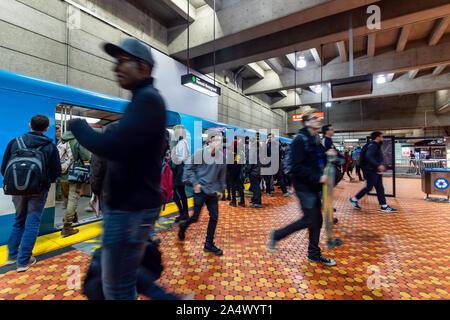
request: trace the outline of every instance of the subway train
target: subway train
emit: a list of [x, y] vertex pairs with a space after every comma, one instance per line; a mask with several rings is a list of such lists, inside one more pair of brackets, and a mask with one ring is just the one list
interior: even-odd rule
[[[124, 99], [67, 85], [40, 79], [3, 70], [0, 70], [0, 111], [2, 115], [0, 119], [0, 157], [2, 158], [7, 145], [11, 139], [20, 136], [29, 131], [28, 123], [34, 114], [45, 114], [50, 120], [50, 126], [46, 135], [55, 140], [55, 126], [59, 124], [64, 132], [66, 121], [72, 118], [80, 117], [85, 119], [94, 128], [100, 129], [119, 119], [129, 101]], [[189, 142], [192, 133], [191, 153], [203, 145], [201, 140], [205, 140], [205, 131], [212, 128], [219, 130], [235, 130], [237, 134], [255, 137], [256, 131], [212, 121], [172, 111], [167, 111], [167, 127], [173, 136], [172, 126], [182, 124], [187, 129]], [[55, 184], [52, 184], [41, 220], [39, 235], [49, 234], [58, 231], [62, 225], [60, 219], [64, 214], [64, 208], [55, 199]], [[0, 179], [0, 246], [6, 244], [14, 221], [15, 210], [10, 197], [3, 194], [3, 179]], [[86, 217], [80, 220], [81, 224], [90, 223], [100, 220], [92, 213], [90, 217]], [[88, 204], [89, 186], [83, 190], [85, 204]], [[290, 143], [291, 139], [282, 137], [276, 137], [282, 142]], [[79, 203], [78, 212], [83, 211], [83, 204]], [[267, 134], [261, 133], [261, 137], [265, 138]]]

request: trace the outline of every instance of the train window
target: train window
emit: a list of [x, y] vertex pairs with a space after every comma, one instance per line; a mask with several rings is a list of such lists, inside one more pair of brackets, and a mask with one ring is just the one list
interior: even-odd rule
[[[55, 119], [56, 125], [61, 129], [61, 137], [57, 137], [58, 143], [66, 137], [71, 136], [68, 132], [67, 123], [70, 119], [77, 118], [85, 119], [92, 128], [101, 132], [109, 125], [120, 119], [122, 115], [118, 113], [107, 111], [66, 104], [57, 104], [55, 112]], [[90, 184], [83, 184], [81, 187], [81, 195], [76, 207], [76, 219], [73, 223], [74, 226], [101, 219], [101, 211], [98, 217], [95, 211], [91, 208], [90, 203], [93, 198], [93, 194], [91, 190]], [[69, 194], [69, 190], [67, 182], [65, 182], [66, 178], [64, 175], [58, 178], [56, 185], [55, 218], [54, 223], [55, 229], [61, 229], [64, 223], [63, 220], [66, 213]], [[89, 165], [91, 161], [88, 161], [84, 164]]]

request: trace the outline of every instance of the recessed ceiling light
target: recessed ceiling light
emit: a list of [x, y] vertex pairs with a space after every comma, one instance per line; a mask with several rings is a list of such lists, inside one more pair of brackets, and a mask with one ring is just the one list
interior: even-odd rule
[[300, 56], [297, 61], [297, 68], [301, 68], [301, 69], [306, 67], [307, 65], [307, 64], [306, 60], [304, 56]]

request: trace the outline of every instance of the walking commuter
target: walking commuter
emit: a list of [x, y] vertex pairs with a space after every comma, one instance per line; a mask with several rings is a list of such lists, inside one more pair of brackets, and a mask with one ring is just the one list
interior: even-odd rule
[[[214, 236], [218, 221], [218, 200], [221, 192], [225, 186], [226, 165], [222, 161], [223, 157], [221, 145], [221, 137], [215, 136], [212, 140], [209, 146], [197, 151], [190, 163], [186, 165], [183, 177], [183, 181], [189, 185], [192, 185], [194, 194], [194, 214], [186, 221], [180, 223], [179, 228], [178, 237], [180, 241], [184, 241], [186, 232], [190, 225], [197, 222], [204, 204], [206, 204], [209, 214], [209, 220], [204, 248], [204, 252], [211, 252], [216, 255], [222, 255], [223, 251], [215, 246], [214, 241]], [[194, 159], [202, 159], [200, 164], [195, 163]], [[209, 158], [209, 162], [204, 160]]]
[[182, 125], [178, 125], [174, 127], [175, 135], [179, 135], [179, 139], [176, 145], [172, 154], [172, 169], [174, 178], [173, 183], [174, 194], [173, 198], [179, 210], [179, 216], [175, 219], [176, 223], [182, 220], [187, 220], [189, 216], [188, 202], [184, 183], [183, 185], [182, 179], [184, 168], [186, 162], [190, 156], [189, 145], [186, 139], [186, 128]]
[[287, 197], [291, 195], [291, 191], [287, 189], [283, 170], [283, 166], [282, 161], [284, 157], [282, 154], [283, 153], [282, 146], [279, 140], [275, 140], [274, 143], [278, 144], [279, 152], [279, 167], [278, 171], [275, 176], [274, 176], [282, 191], [284, 197]]
[[[44, 135], [47, 131], [49, 126], [49, 120], [47, 116], [43, 115], [34, 115], [29, 124], [31, 131], [22, 136], [10, 141], [5, 151], [1, 167], [1, 173], [4, 178], [4, 186], [5, 194], [11, 194], [13, 203], [15, 208], [15, 221], [7, 244], [8, 250], [8, 259], [6, 264], [17, 263], [17, 272], [22, 272], [28, 270], [32, 265], [36, 263], [36, 258], [32, 257], [32, 252], [38, 235], [41, 216], [43, 212], [49, 190], [51, 185], [61, 173], [61, 167], [59, 155], [57, 149], [52, 140]], [[25, 184], [21, 186], [26, 188], [23, 192], [17, 192], [20, 190], [9, 189], [10, 182], [17, 187], [17, 181], [13, 181], [12, 175], [16, 175], [20, 183], [24, 182], [21, 178], [21, 173], [25, 174], [24, 181], [31, 170], [35, 170], [34, 163], [40, 163], [45, 170], [41, 171], [39, 175], [34, 175], [31, 181], [29, 180], [28, 186]], [[32, 162], [30, 170], [16, 170], [16, 166], [19, 165], [26, 167], [28, 162]], [[30, 155], [29, 161], [24, 160], [25, 155]], [[27, 190], [30, 194], [22, 194]], [[31, 186], [38, 186], [32, 190]]]
[[323, 169], [319, 163], [320, 160], [318, 154], [323, 154], [323, 149], [317, 137], [317, 133], [321, 126], [319, 118], [315, 115], [316, 109], [311, 108], [304, 112], [302, 121], [304, 126], [298, 133], [291, 145], [292, 150], [292, 165], [291, 172], [293, 176], [294, 185], [303, 213], [303, 217], [281, 229], [275, 230], [270, 233], [268, 246], [271, 252], [275, 252], [275, 247], [277, 242], [297, 231], [308, 228], [309, 234], [308, 259], [313, 262], [318, 262], [328, 266], [332, 266], [336, 264], [334, 260], [323, 257], [319, 247], [320, 233], [323, 222], [321, 208], [321, 196], [322, 184], [329, 183], [328, 177], [323, 174]]
[[[263, 175], [263, 180], [264, 178], [266, 192], [267, 196], [272, 197], [272, 192], [274, 191], [273, 180], [273, 175]], [[269, 132], [266, 143], [264, 145], [264, 151], [267, 152], [267, 158], [271, 160], [271, 148], [273, 141], [273, 135]], [[269, 167], [271, 166], [271, 162], [270, 160], [268, 164], [265, 164], [261, 166], [263, 167]]]
[[251, 208], [262, 208], [261, 192], [261, 188], [260, 186], [262, 178], [261, 177], [261, 168], [259, 158], [259, 148], [258, 135], [256, 139], [250, 139], [249, 146], [246, 152], [246, 158], [245, 171], [249, 177], [250, 183], [250, 188], [253, 193], [252, 199], [249, 201], [252, 203]]
[[381, 146], [383, 142], [383, 134], [380, 132], [373, 132], [371, 135], [371, 141], [368, 145], [364, 146], [361, 152], [361, 165], [367, 182], [366, 187], [361, 190], [357, 195], [349, 199], [350, 202], [355, 209], [362, 210], [357, 201], [367, 194], [375, 187], [379, 203], [381, 207], [378, 211], [386, 212], [390, 212], [394, 213], [399, 211], [398, 210], [391, 208], [386, 202], [385, 194], [382, 179], [382, 173], [386, 171], [386, 168], [383, 164], [383, 155], [381, 150]]
[[[63, 220], [64, 225], [61, 234], [64, 238], [75, 234], [79, 232], [79, 230], [73, 228], [72, 224], [78, 222], [77, 208], [81, 195], [81, 190], [82, 184], [77, 182], [72, 182], [68, 180], [69, 174], [69, 170], [60, 176], [58, 180], [60, 183], [66, 210]], [[80, 145], [80, 144], [71, 131], [71, 125], [69, 120], [66, 125], [67, 131], [62, 135], [59, 147], [61, 151], [61, 145], [68, 145], [67, 150], [69, 146], [73, 156], [73, 162], [69, 168], [80, 166], [85, 162], [90, 160], [90, 152]]]
[[157, 89], [153, 85], [152, 73], [154, 62], [150, 48], [145, 44], [135, 39], [127, 38], [119, 46], [109, 43], [104, 45], [104, 50], [117, 60], [114, 69], [119, 85], [124, 89], [132, 91], [132, 99], [118, 125], [104, 133], [95, 132], [84, 120], [76, 119], [71, 121], [72, 131], [80, 143], [92, 152], [107, 160], [107, 168], [104, 183], [102, 252], [101, 260], [103, 292], [107, 300], [119, 299], [124, 300], [137, 299], [136, 282], [136, 274], [150, 233], [160, 213], [162, 202], [160, 185], [162, 162], [166, 146], [166, 109], [164, 101]]
[[361, 152], [361, 148], [359, 147], [357, 147], [352, 156], [354, 165], [355, 165], [356, 174], [358, 175], [359, 179], [359, 181], [364, 181], [364, 179], [361, 174], [360, 158]]
[[350, 151], [346, 150], [348, 151], [345, 151], [344, 156], [345, 161], [343, 165], [342, 164], [343, 172], [344, 173], [346, 173], [349, 178], [350, 182], [354, 181], [354, 179], [351, 175], [351, 173], [353, 170], [352, 159]]
[[245, 207], [245, 203], [244, 188], [241, 175], [242, 171], [243, 162], [245, 155], [238, 153], [238, 143], [237, 139], [233, 139], [229, 154], [233, 159], [233, 164], [227, 164], [227, 174], [229, 174], [229, 177], [232, 188], [231, 193], [232, 191], [232, 201], [230, 202], [230, 206], [236, 207], [237, 200], [236, 197], [236, 191], [239, 195], [240, 199], [238, 206]]

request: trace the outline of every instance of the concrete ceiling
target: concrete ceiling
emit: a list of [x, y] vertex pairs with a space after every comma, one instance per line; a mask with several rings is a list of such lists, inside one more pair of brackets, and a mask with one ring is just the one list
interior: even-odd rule
[[[273, 1], [269, 0], [216, 0], [216, 71], [245, 69], [239, 74], [243, 81], [243, 92], [248, 95], [267, 94], [271, 99], [273, 108], [290, 110], [298, 105], [313, 105], [330, 98], [327, 89], [318, 95], [309, 90], [310, 86], [346, 77], [349, 73], [349, 20], [351, 15], [353, 26], [353, 46], [355, 74], [371, 73], [375, 76], [385, 75], [387, 83], [374, 85], [374, 94], [350, 99], [369, 99], [387, 96], [436, 91], [450, 88], [450, 4], [448, 0], [306, 0], [302, 1], [294, 0]], [[212, 0], [191, 0], [190, 50], [191, 64], [202, 73], [210, 73], [213, 68], [213, 52], [212, 23], [213, 17]], [[187, 0], [130, 0], [139, 3], [163, 20], [167, 20], [169, 53], [175, 58], [182, 60], [186, 58], [186, 38]], [[381, 29], [371, 31], [367, 26], [367, 7], [372, 4], [378, 5], [381, 10]], [[295, 51], [298, 57], [303, 56], [308, 65], [305, 69], [296, 69]], [[303, 88], [302, 94], [295, 93], [294, 88]]]

